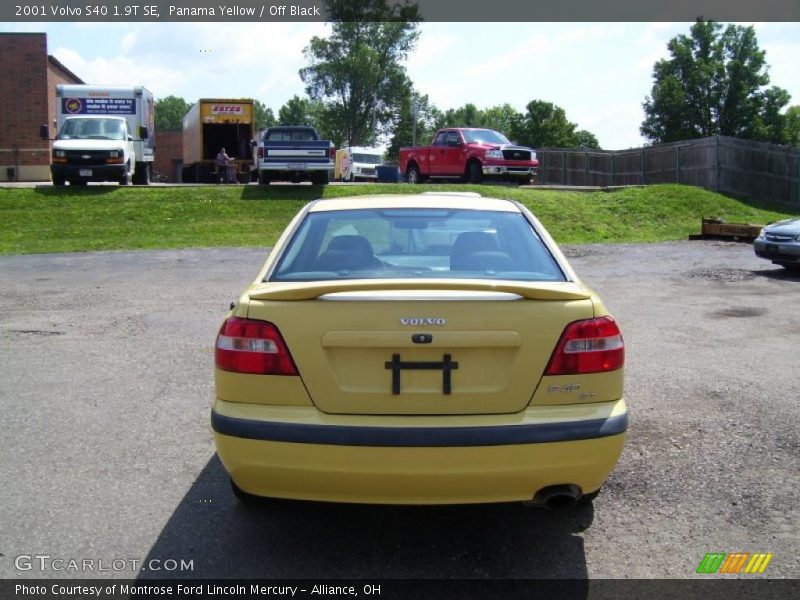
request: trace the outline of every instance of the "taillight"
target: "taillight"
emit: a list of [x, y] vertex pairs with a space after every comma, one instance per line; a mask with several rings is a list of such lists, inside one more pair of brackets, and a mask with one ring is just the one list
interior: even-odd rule
[[622, 336], [615, 320], [611, 316], [571, 322], [565, 329], [545, 371], [545, 375], [563, 375], [592, 373], [613, 371], [621, 368], [624, 364], [624, 345]]
[[269, 322], [232, 317], [225, 321], [217, 337], [215, 348], [215, 360], [217, 367], [223, 370], [242, 373], [282, 375], [297, 375], [297, 369], [286, 345], [276, 326]]
[[258, 157], [259, 159], [263, 159], [266, 155], [266, 151], [264, 147], [263, 146], [259, 146], [258, 149]]
[[329, 158], [335, 160], [336, 150], [336, 149], [332, 144], [329, 148]]

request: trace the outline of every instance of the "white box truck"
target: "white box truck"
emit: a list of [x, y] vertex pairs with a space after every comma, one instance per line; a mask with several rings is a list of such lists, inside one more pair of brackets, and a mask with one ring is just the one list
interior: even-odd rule
[[373, 181], [377, 180], [377, 166], [382, 164], [382, 160], [383, 153], [382, 149], [375, 147], [346, 147], [337, 151], [334, 178], [338, 180], [347, 181], [365, 180], [369, 181]]
[[[57, 85], [56, 89], [57, 135], [53, 142], [51, 156], [51, 176], [54, 185], [84, 185], [90, 181], [116, 181], [123, 185], [136, 184], [149, 185], [154, 157], [154, 99], [152, 93], [140, 86], [132, 87], [81, 85]], [[49, 126], [43, 125], [40, 132], [42, 139], [50, 139]]]

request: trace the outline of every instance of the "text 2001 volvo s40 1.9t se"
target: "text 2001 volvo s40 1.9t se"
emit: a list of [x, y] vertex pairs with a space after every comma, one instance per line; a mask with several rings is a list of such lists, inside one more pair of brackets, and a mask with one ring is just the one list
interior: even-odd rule
[[226, 318], [216, 340], [216, 398], [211, 415], [218, 453], [240, 499], [257, 496], [357, 503], [431, 504], [524, 501], [550, 506], [566, 506], [595, 495], [615, 465], [624, 443], [628, 414], [623, 395], [624, 343], [618, 326], [595, 293], [580, 282], [556, 244], [535, 217], [519, 203], [464, 194], [423, 194], [414, 196], [368, 196], [314, 201], [300, 211], [271, 251], [255, 282], [244, 291]]

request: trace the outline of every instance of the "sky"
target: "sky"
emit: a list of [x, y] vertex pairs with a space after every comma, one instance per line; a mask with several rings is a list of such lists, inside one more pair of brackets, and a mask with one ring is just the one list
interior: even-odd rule
[[[621, 149], [640, 146], [644, 141], [638, 130], [644, 116], [642, 103], [652, 88], [653, 63], [668, 55], [666, 45], [675, 34], [688, 33], [691, 23], [422, 23], [418, 42], [406, 62], [407, 71], [416, 88], [441, 110], [456, 108], [470, 102], [482, 108], [508, 103], [521, 112], [530, 100], [550, 101], [564, 109], [569, 120], [594, 133], [604, 149]], [[327, 36], [331, 26], [319, 23], [0, 23], [0, 31], [27, 31], [48, 33], [48, 52], [89, 84], [145, 85], [158, 99], [173, 94], [191, 102], [204, 97], [256, 98], [276, 112], [292, 95], [304, 95], [304, 87], [297, 71], [307, 64], [303, 51], [313, 36]], [[794, 105], [800, 102], [800, 23], [754, 23], [760, 47], [765, 50], [772, 84], [788, 89]]]

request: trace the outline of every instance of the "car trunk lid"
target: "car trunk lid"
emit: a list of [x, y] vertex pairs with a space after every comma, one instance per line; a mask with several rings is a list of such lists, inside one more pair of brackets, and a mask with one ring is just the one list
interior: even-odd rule
[[298, 371], [315, 405], [324, 412], [342, 414], [385, 414], [408, 415], [452, 414], [493, 414], [519, 412], [529, 403], [567, 322], [593, 317], [593, 306], [588, 292], [577, 283], [525, 283], [494, 281], [354, 281], [342, 282], [272, 283], [251, 287], [247, 318], [269, 321], [278, 326], [297, 365]]

